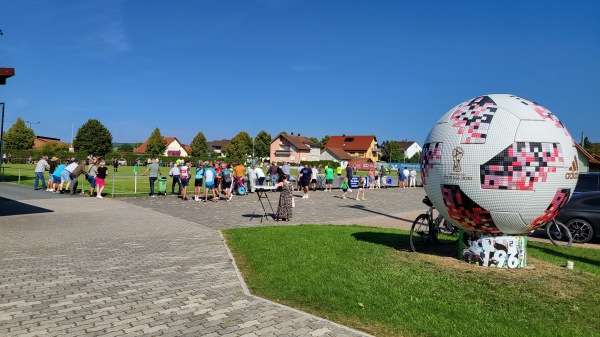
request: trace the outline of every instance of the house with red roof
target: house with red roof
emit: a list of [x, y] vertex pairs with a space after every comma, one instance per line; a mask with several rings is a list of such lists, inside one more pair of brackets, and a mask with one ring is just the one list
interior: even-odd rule
[[58, 138], [40, 136], [36, 136], [34, 140], [33, 150], [37, 150], [43, 148], [44, 145], [48, 143], [56, 143], [58, 146], [63, 145], [70, 145], [67, 143], [63, 142]]
[[381, 150], [378, 145], [376, 137], [373, 135], [344, 135], [340, 136], [331, 136], [325, 147], [328, 148], [339, 148], [345, 151], [349, 155], [354, 158], [368, 158], [375, 162], [379, 161], [381, 156]]
[[299, 164], [302, 161], [318, 161], [320, 157], [320, 147], [305, 136], [295, 135], [291, 134], [280, 134], [271, 141], [270, 148], [270, 159], [271, 163], [278, 162], [286, 162]]
[[600, 157], [596, 155], [592, 154], [588, 152], [582, 147], [577, 143], [573, 142], [577, 150], [577, 160], [578, 162], [576, 166], [577, 167], [577, 171], [581, 173], [586, 172], [596, 172], [600, 171]]
[[[163, 155], [168, 156], [176, 156], [187, 157], [191, 155], [191, 149], [188, 145], [184, 145], [175, 137], [162, 137], [167, 145], [167, 147]], [[148, 140], [147, 140], [138, 147], [139, 148], [134, 149], [134, 153], [139, 154], [143, 154], [146, 152], [146, 148]]]
[[320, 160], [327, 161], [331, 161], [338, 162], [343, 169], [348, 165], [349, 161], [354, 158], [340, 148], [331, 148], [327, 147], [322, 150], [320, 156]]

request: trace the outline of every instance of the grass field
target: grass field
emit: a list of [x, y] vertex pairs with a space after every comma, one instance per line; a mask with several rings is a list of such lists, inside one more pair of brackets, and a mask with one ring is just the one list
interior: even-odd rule
[[[416, 254], [408, 251], [408, 233], [400, 230], [355, 226], [334, 226], [303, 225], [233, 229], [225, 231], [225, 235], [250, 290], [255, 294], [378, 336], [600, 336], [600, 250], [579, 248], [561, 248], [539, 243], [528, 243], [528, 264], [535, 269], [502, 270], [471, 265], [455, 259], [456, 251], [449, 253]], [[575, 262], [575, 271], [568, 270], [562, 266], [567, 258]]]

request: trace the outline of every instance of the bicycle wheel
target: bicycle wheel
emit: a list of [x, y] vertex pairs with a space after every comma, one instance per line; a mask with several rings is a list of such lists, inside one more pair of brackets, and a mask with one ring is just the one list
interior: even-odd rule
[[459, 229], [451, 222], [443, 219], [442, 223], [437, 226], [437, 235], [433, 236], [438, 243], [444, 245], [453, 245], [457, 244], [458, 240]]
[[546, 224], [546, 231], [549, 238], [552, 243], [557, 246], [570, 247], [573, 241], [572, 236], [567, 226], [555, 220], [552, 220]]
[[420, 214], [414, 221], [410, 231], [410, 244], [412, 252], [417, 252], [423, 249], [425, 245], [431, 242], [431, 238], [429, 228], [429, 219], [427, 214]]

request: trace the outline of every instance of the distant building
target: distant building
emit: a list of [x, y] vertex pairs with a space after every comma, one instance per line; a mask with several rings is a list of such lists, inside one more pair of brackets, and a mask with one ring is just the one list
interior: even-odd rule
[[[578, 144], [574, 143], [577, 150], [577, 171], [581, 173], [586, 172], [596, 172], [600, 171], [600, 156], [595, 155], [589, 153], [585, 150]], [[565, 161], [569, 161], [568, 157]]]
[[42, 148], [45, 144], [52, 142], [56, 143], [58, 145], [65, 145], [69, 146], [69, 144], [61, 141], [60, 140], [59, 138], [46, 137], [42, 136], [37, 136], [34, 140], [33, 150], [38, 150]]
[[358, 171], [359, 170], [367, 171], [370, 169], [374, 169], [375, 167], [375, 163], [369, 158], [354, 158], [347, 164], [354, 169], [355, 165]]
[[[168, 156], [175, 156], [186, 157], [190, 156], [191, 152], [191, 147], [184, 145], [175, 137], [163, 137], [167, 145], [167, 147], [163, 155]], [[147, 140], [138, 147], [139, 148], [134, 149], [134, 153], [139, 154], [146, 154], [146, 148], [148, 140]]]
[[416, 153], [420, 153], [422, 152], [422, 148], [421, 147], [417, 142], [413, 141], [404, 140], [399, 142], [398, 142], [400, 146], [404, 151], [404, 155], [406, 159], [412, 158]]
[[271, 162], [286, 162], [299, 164], [302, 161], [318, 161], [320, 157], [320, 149], [319, 145], [315, 144], [308, 138], [303, 136], [290, 134], [280, 134], [271, 141], [270, 148], [270, 158]]
[[354, 158], [340, 148], [331, 148], [327, 147], [320, 153], [320, 160], [332, 161], [340, 163], [340, 167], [344, 168], [348, 165], [349, 161]]
[[223, 140], [213, 141], [207, 142], [207, 146], [209, 153], [212, 152], [218, 153], [220, 155], [224, 157], [223, 152], [222, 152], [224, 147], [228, 144], [229, 144], [231, 140], [227, 139], [221, 139]]
[[354, 158], [368, 158], [375, 162], [380, 160], [381, 154], [381, 150], [378, 145], [376, 137], [373, 135], [367, 135], [351, 136], [343, 135], [341, 136], [331, 136], [328, 141], [325, 147], [328, 148], [340, 148]]

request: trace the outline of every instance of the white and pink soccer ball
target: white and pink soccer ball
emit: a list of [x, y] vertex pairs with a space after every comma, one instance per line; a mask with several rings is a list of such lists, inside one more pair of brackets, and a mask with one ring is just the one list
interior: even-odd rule
[[578, 175], [578, 162], [576, 148], [568, 131], [552, 112], [538, 104], [518, 96], [505, 94], [493, 94], [478, 97], [460, 104], [448, 111], [432, 129], [426, 139], [421, 156], [421, 171], [424, 188], [435, 207], [447, 219], [466, 230], [490, 234], [523, 234], [544, 224], [555, 216], [566, 203], [574, 190]]

